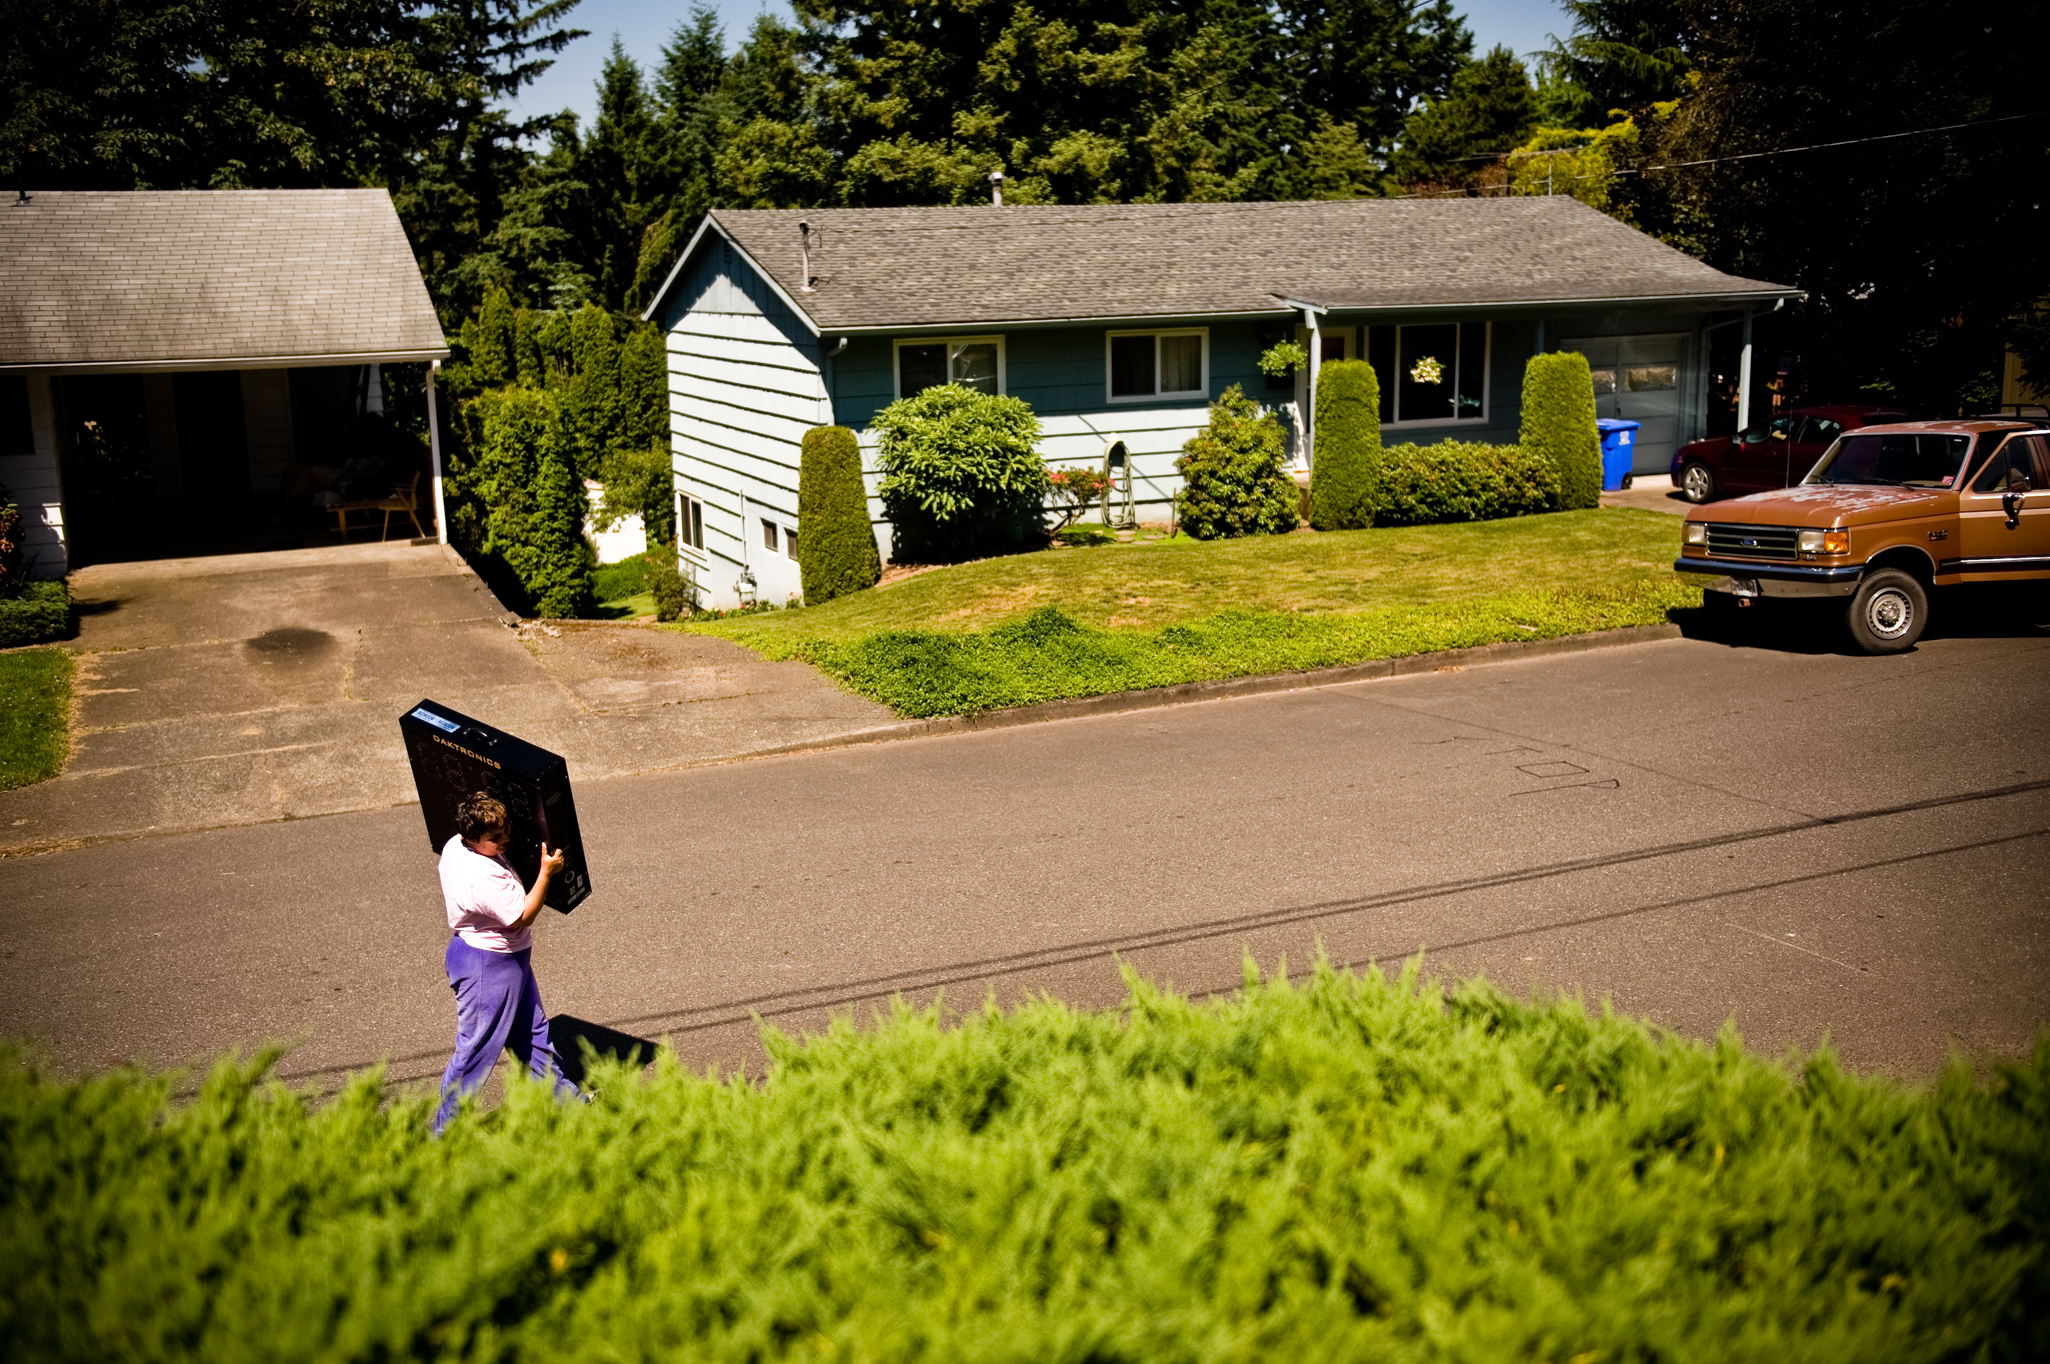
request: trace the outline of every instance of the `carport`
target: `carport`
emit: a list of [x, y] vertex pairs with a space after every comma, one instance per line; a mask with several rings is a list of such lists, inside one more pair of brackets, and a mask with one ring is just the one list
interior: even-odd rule
[[395, 489], [411, 490], [416, 511], [391, 515], [391, 534], [440, 533], [440, 449], [434, 383], [448, 346], [398, 216], [383, 189], [23, 193], [0, 211], [0, 480], [24, 510], [27, 558], [36, 576], [57, 577], [88, 563], [306, 547], [383, 534], [383, 515], [359, 509], [346, 535], [337, 531], [336, 505], [390, 500]]

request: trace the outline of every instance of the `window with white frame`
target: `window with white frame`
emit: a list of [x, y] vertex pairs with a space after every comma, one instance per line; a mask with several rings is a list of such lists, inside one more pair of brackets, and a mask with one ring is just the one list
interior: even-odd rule
[[953, 383], [992, 395], [1002, 395], [1006, 392], [1004, 338], [1000, 336], [898, 340], [895, 344], [896, 397], [907, 398], [927, 388]]
[[775, 552], [779, 546], [778, 524], [764, 519], [761, 524], [764, 548]]
[[1207, 397], [1208, 383], [1207, 329], [1182, 329], [1163, 331], [1106, 333], [1106, 375], [1108, 399], [1114, 403], [1173, 397]]
[[680, 547], [702, 554], [705, 550], [704, 509], [701, 501], [688, 495], [678, 494], [677, 524]]
[[1413, 425], [1486, 420], [1490, 324], [1483, 322], [1410, 324], [1366, 328], [1366, 357], [1376, 372], [1381, 394], [1381, 419], [1384, 425]]
[[796, 528], [784, 527], [784, 537], [785, 553], [794, 560], [798, 558], [798, 537]]

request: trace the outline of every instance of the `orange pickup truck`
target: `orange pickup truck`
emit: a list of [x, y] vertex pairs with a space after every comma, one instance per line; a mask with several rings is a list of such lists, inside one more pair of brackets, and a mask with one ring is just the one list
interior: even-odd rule
[[1891, 653], [1910, 649], [1927, 625], [1931, 588], [2001, 581], [2050, 580], [2050, 425], [1992, 419], [1901, 423], [1861, 428], [1838, 439], [1797, 486], [1696, 508], [1687, 515], [1676, 571], [1710, 576], [1707, 600], [1711, 605], [1732, 606], [1747, 598], [1844, 598], [1851, 637], [1868, 653]]

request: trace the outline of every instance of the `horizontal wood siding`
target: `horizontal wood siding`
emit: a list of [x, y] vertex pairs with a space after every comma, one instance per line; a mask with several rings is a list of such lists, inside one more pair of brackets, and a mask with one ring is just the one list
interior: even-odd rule
[[68, 571], [61, 472], [57, 449], [54, 407], [48, 375], [26, 375], [32, 438], [32, 453], [0, 456], [0, 484], [5, 484], [22, 513], [22, 564], [29, 577], [41, 579], [62, 578]]
[[[830, 420], [815, 338], [736, 252], [715, 236], [705, 239], [673, 293], [679, 302], [666, 319], [673, 467], [679, 492], [704, 503], [705, 551], [685, 555], [696, 569], [701, 605], [725, 610], [739, 604], [738, 580], [744, 566], [756, 579], [758, 600], [781, 604], [802, 591], [797, 563], [787, 551], [787, 534], [797, 528], [797, 492], [802, 438], [807, 430]], [[777, 548], [764, 543], [763, 521], [775, 524]]]

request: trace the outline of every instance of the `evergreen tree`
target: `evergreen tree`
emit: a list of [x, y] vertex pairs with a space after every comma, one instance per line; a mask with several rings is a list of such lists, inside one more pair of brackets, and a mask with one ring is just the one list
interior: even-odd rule
[[570, 372], [562, 388], [562, 415], [580, 477], [598, 479], [607, 454], [619, 443], [624, 405], [620, 393], [619, 352], [613, 315], [588, 302], [574, 316], [570, 329]]
[[1508, 48], [1497, 46], [1481, 59], [1461, 68], [1446, 96], [1423, 105], [1404, 125], [1402, 144], [1389, 169], [1406, 188], [1475, 188], [1490, 157], [1521, 145], [1532, 130], [1537, 112], [1533, 89], [1523, 65]]
[[[1669, 0], [1558, 0], [1572, 20], [1572, 30], [1564, 41], [1555, 37], [1543, 60], [1552, 76], [1547, 113], [1554, 126], [1580, 127], [1606, 123], [1611, 110], [1634, 110], [1679, 96], [1694, 62], [1688, 53], [1690, 26], [1685, 6]], [[1771, 42], [1766, 30], [1757, 35]]]

